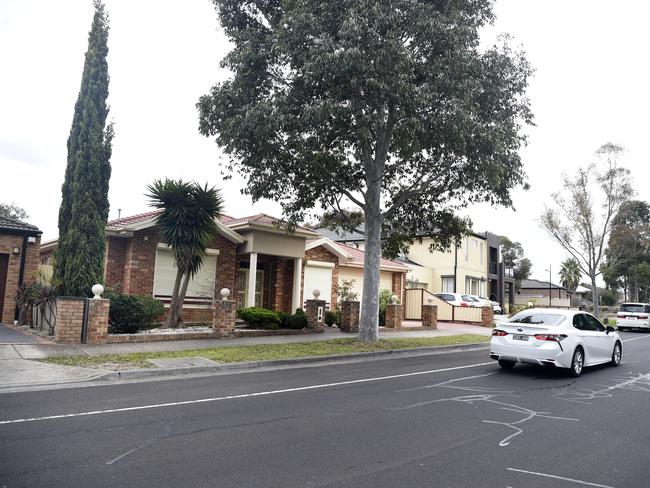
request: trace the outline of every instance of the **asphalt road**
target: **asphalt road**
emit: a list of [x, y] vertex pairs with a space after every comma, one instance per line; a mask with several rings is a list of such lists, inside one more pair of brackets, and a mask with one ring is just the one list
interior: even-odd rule
[[480, 350], [323, 366], [105, 386], [0, 394], [0, 487], [359, 487], [605, 487], [628, 488], [650, 486], [650, 334], [624, 333], [624, 359], [619, 369], [606, 366], [587, 369], [580, 379], [571, 379], [559, 371], [523, 365], [506, 372], [488, 359], [487, 350]]

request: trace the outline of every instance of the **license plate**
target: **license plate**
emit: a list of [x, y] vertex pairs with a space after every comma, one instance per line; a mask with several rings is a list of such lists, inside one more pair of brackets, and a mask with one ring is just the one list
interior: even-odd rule
[[635, 316], [627, 316], [626, 318], [629, 320], [637, 320], [637, 317]]
[[529, 341], [529, 337], [526, 335], [513, 335], [513, 340]]

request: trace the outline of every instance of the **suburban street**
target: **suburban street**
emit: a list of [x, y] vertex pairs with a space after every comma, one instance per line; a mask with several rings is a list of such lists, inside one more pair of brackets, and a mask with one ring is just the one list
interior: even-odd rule
[[650, 434], [647, 411], [650, 388], [650, 334], [624, 333], [624, 359], [620, 368], [592, 367], [576, 380], [559, 371], [519, 365], [513, 371], [504, 371], [488, 358], [486, 348], [363, 362], [137, 383], [2, 394], [0, 398], [0, 487], [64, 487], [195, 486], [248, 487], [331, 486], [380, 487], [643, 487], [648, 485], [647, 441]]

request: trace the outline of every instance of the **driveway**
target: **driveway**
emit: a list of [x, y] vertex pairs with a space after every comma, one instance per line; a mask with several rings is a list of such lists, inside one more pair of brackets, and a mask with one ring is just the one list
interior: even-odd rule
[[10, 327], [0, 324], [0, 344], [27, 344], [42, 343], [39, 339], [32, 335]]

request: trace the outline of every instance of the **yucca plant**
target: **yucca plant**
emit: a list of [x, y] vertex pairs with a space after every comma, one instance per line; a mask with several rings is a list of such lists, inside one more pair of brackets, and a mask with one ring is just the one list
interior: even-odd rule
[[189, 281], [201, 268], [210, 240], [216, 235], [217, 227], [216, 219], [221, 214], [223, 203], [219, 190], [214, 187], [202, 186], [196, 183], [179, 180], [166, 179], [156, 181], [147, 187], [151, 206], [162, 210], [156, 221], [163, 242], [171, 247], [177, 269], [167, 322], [168, 327], [175, 328], [183, 325], [181, 312]]

